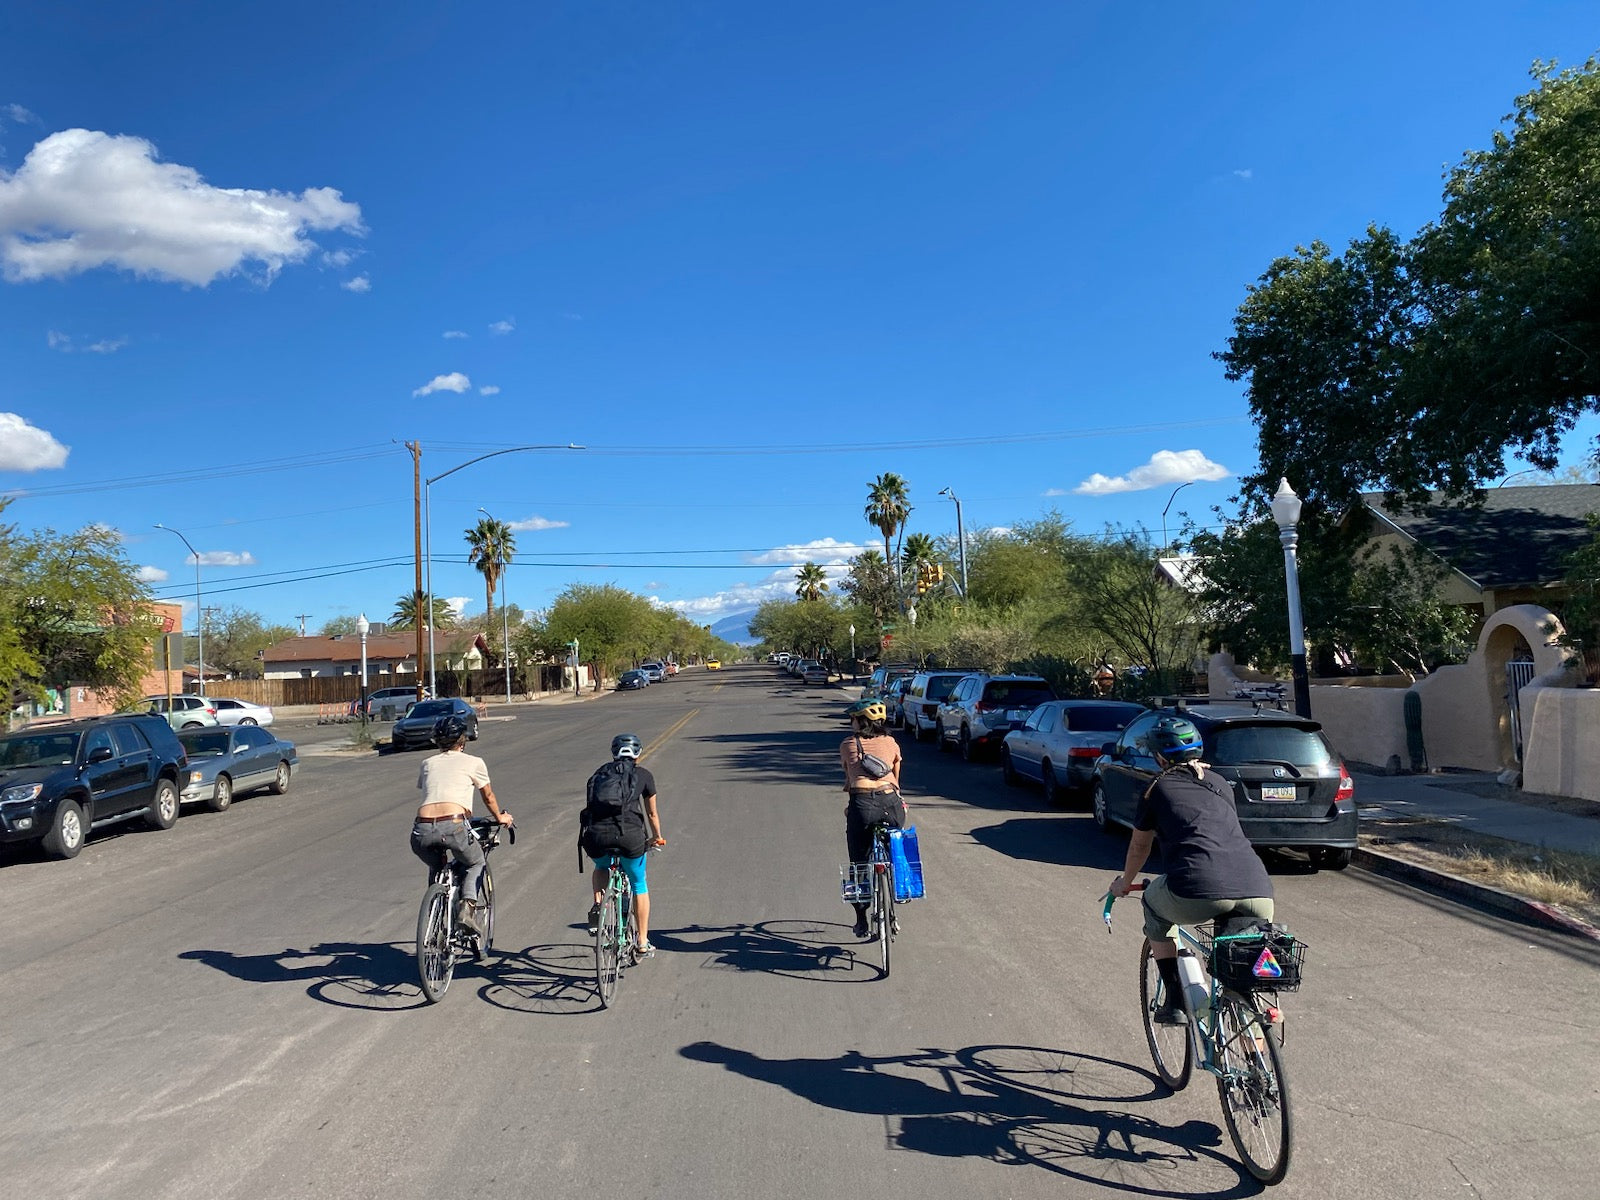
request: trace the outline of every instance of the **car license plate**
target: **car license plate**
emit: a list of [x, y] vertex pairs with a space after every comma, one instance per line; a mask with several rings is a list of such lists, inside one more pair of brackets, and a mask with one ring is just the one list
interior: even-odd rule
[[1297, 799], [1297, 789], [1292, 785], [1264, 785], [1260, 788], [1262, 801], [1279, 802], [1291, 802]]

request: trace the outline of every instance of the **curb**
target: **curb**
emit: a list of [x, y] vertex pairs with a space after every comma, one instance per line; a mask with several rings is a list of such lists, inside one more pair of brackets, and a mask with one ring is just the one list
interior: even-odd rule
[[1353, 864], [1373, 873], [1424, 886], [1518, 918], [1534, 925], [1600, 943], [1600, 930], [1547, 904], [1383, 853], [1362, 847], [1353, 851]]

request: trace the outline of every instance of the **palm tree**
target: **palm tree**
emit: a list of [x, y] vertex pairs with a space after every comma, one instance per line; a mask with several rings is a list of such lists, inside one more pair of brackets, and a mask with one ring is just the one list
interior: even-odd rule
[[[389, 618], [389, 626], [395, 629], [413, 629], [416, 625], [417, 613], [426, 611], [428, 604], [425, 594], [413, 593], [404, 593], [397, 598], [394, 611]], [[447, 600], [435, 596], [432, 601], [433, 627], [441, 630], [450, 628], [454, 625], [455, 615]]]
[[908, 499], [908, 485], [903, 478], [892, 472], [884, 472], [869, 486], [869, 498], [864, 513], [867, 522], [877, 528], [884, 538], [884, 557], [887, 562], [894, 563], [897, 557], [890, 549], [890, 538], [902, 531], [912, 509]]
[[796, 573], [796, 597], [803, 601], [814, 601], [821, 598], [822, 593], [829, 590], [824, 569], [814, 562], [806, 562], [800, 566]]
[[930, 535], [923, 533], [913, 533], [906, 537], [903, 546], [901, 560], [903, 569], [916, 570], [922, 563], [933, 564], [938, 557], [936, 544]]
[[465, 531], [465, 536], [470, 548], [469, 559], [484, 577], [486, 590], [486, 616], [492, 625], [494, 591], [507, 564], [513, 559], [515, 552], [515, 534], [504, 522], [485, 516], [472, 528]]

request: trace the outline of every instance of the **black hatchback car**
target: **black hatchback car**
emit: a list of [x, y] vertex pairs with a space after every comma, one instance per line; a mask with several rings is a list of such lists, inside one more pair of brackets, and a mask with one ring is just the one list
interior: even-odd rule
[[395, 750], [433, 746], [433, 731], [436, 723], [445, 716], [455, 715], [467, 722], [469, 740], [477, 740], [479, 733], [479, 717], [472, 705], [461, 699], [426, 700], [415, 703], [391, 729], [390, 746]]
[[1254, 846], [1305, 848], [1316, 866], [1342, 870], [1350, 863], [1357, 840], [1357, 813], [1352, 779], [1315, 721], [1290, 713], [1221, 703], [1152, 710], [1130, 721], [1115, 742], [1106, 743], [1094, 769], [1093, 812], [1095, 824], [1105, 831], [1114, 825], [1132, 827], [1139, 800], [1158, 770], [1145, 740], [1151, 729], [1164, 716], [1183, 715], [1194, 723], [1204, 739], [1203, 760], [1233, 785], [1241, 827]]
[[51, 857], [70, 858], [77, 855], [90, 829], [140, 816], [155, 829], [170, 829], [178, 817], [180, 781], [189, 768], [186, 753], [165, 719], [158, 714], [123, 714], [35, 727], [0, 736], [0, 842], [40, 842]]

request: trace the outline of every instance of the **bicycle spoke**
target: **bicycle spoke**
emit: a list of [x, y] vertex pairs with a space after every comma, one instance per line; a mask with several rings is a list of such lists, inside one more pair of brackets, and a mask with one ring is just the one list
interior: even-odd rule
[[437, 884], [426, 892], [419, 912], [416, 951], [421, 984], [428, 1002], [437, 1003], [448, 989], [454, 971], [454, 951], [450, 944], [449, 888]]
[[1218, 1088], [1228, 1132], [1249, 1174], [1265, 1184], [1274, 1184], [1285, 1178], [1291, 1157], [1292, 1133], [1288, 1095], [1279, 1048], [1269, 1026], [1249, 1002], [1229, 994], [1220, 1001], [1217, 1019]]

